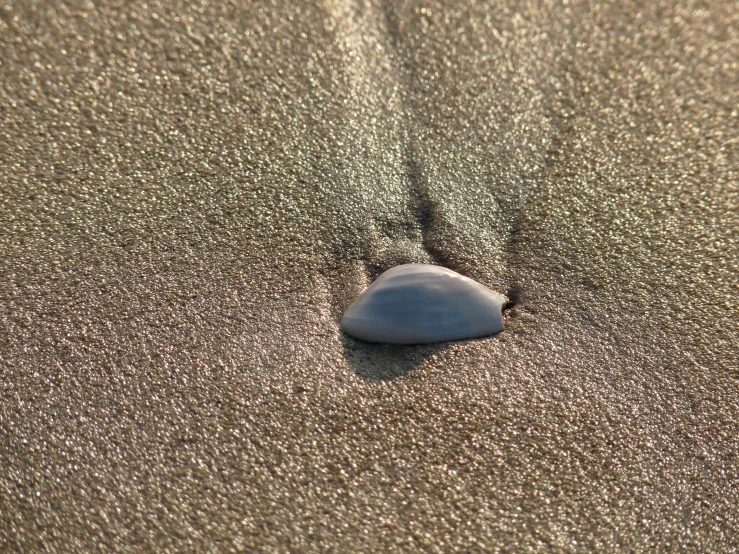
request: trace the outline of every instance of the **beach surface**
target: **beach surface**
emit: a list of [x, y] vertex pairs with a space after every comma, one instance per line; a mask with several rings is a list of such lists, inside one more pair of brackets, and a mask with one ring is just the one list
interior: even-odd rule
[[[249, 552], [730, 552], [739, 542], [739, 13], [736, 2], [537, 2], [165, 1], [35, 2], [0, 0], [0, 549], [4, 552], [244, 551]], [[491, 338], [421, 346], [365, 344], [340, 333], [338, 321], [351, 302], [385, 269], [411, 262], [441, 264], [509, 297], [505, 331]]]

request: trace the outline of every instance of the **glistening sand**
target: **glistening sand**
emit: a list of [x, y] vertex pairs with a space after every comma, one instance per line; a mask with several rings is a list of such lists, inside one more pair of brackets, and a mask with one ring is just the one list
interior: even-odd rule
[[[728, 552], [739, 540], [739, 337], [739, 10], [735, 2], [397, 2], [95, 2], [3, 1], [0, 9], [0, 549], [4, 551], [477, 551]], [[385, 347], [358, 343], [338, 333], [340, 314], [371, 279], [393, 264], [434, 261], [517, 298], [504, 333], [492, 339], [424, 347]]]

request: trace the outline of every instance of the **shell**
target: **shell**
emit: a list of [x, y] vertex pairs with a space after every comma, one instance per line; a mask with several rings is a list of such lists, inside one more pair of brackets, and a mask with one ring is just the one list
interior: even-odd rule
[[482, 337], [503, 331], [502, 309], [506, 302], [506, 298], [471, 279], [443, 267], [421, 264], [408, 264], [395, 267], [385, 272], [348, 308], [340, 322], [342, 330], [353, 337], [369, 342], [403, 344], [422, 344]]

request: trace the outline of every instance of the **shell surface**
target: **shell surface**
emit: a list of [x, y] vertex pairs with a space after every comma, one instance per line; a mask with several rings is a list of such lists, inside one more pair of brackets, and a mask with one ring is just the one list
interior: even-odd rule
[[471, 279], [443, 267], [421, 264], [407, 264], [395, 267], [385, 272], [348, 308], [340, 322], [342, 330], [353, 337], [370, 342], [402, 344], [421, 344], [483, 337], [503, 330], [502, 309], [506, 302], [506, 298]]

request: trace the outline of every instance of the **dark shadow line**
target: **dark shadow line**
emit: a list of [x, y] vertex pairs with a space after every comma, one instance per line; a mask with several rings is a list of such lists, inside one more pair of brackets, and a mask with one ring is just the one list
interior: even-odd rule
[[358, 375], [368, 381], [388, 381], [407, 376], [412, 371], [421, 365], [430, 357], [448, 348], [450, 343], [443, 343], [416, 345], [406, 345], [371, 343], [359, 340], [342, 333], [341, 340], [344, 352], [344, 357], [349, 367]]

